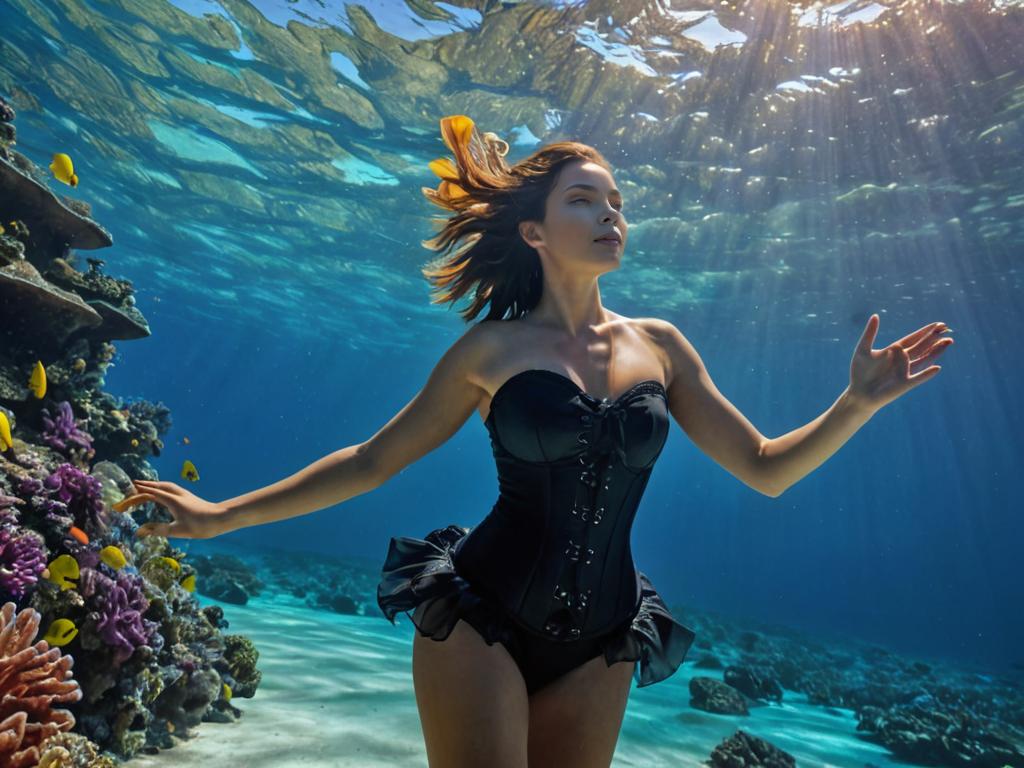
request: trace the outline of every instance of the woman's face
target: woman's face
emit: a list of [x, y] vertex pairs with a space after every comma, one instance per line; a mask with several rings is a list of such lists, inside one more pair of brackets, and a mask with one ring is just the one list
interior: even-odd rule
[[[588, 161], [577, 161], [563, 167], [546, 201], [544, 222], [521, 222], [520, 231], [525, 240], [538, 251], [545, 260], [558, 268], [584, 270], [601, 273], [618, 268], [627, 238], [627, 223], [622, 211], [623, 202], [610, 173], [599, 164]], [[617, 234], [621, 239], [620, 243], [597, 242], [599, 237]]]

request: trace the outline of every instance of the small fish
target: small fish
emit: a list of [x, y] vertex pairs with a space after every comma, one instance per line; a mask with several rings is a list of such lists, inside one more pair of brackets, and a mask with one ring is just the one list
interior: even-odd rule
[[75, 526], [70, 526], [68, 533], [85, 546], [89, 543], [89, 537], [83, 530]]
[[134, 438], [131, 441], [132, 448], [133, 447], [138, 447], [140, 443], [139, 443], [138, 439]]
[[444, 117], [439, 121], [443, 140], [451, 151], [457, 154], [457, 145], [464, 148], [470, 144], [475, 123], [471, 118], [465, 115], [452, 115]]
[[65, 618], [61, 618], [54, 621], [49, 627], [42, 639], [46, 641], [50, 646], [63, 646], [70, 642], [78, 634], [78, 630], [75, 625], [71, 620]]
[[55, 153], [53, 157], [52, 161], [49, 167], [55, 178], [64, 183], [76, 188], [78, 184], [78, 178], [74, 171], [72, 160], [66, 153]]
[[[442, 137], [446, 145], [455, 154], [457, 161], [461, 155], [470, 155], [470, 147], [475, 127], [474, 121], [466, 115], [452, 115], [441, 118], [440, 123]], [[429, 168], [442, 179], [436, 193], [443, 198], [451, 200], [469, 196], [467, 191], [455, 183], [459, 178], [454, 164], [445, 158], [441, 158], [430, 163]]]
[[191, 461], [186, 459], [184, 460], [181, 472], [181, 477], [190, 481], [195, 482], [199, 480], [199, 475], [197, 469]]
[[12, 435], [9, 421], [7, 415], [2, 411], [0, 411], [0, 450], [5, 451], [11, 449], [13, 446]]
[[232, 697], [232, 689], [227, 683], [223, 683], [223, 689], [224, 697], [226, 701], [230, 701]]
[[176, 571], [180, 571], [180, 563], [173, 558], [167, 556], [159, 558], [172, 567]]
[[122, 550], [115, 546], [111, 545], [102, 549], [99, 554], [101, 561], [110, 567], [115, 570], [119, 570], [127, 565], [127, 561]]
[[189, 437], [185, 436], [184, 436], [182, 441], [185, 445], [189, 445], [191, 441], [190, 441]]
[[49, 563], [43, 574], [44, 578], [51, 582], [60, 586], [62, 590], [75, 588], [80, 575], [78, 562], [72, 555], [62, 554]]
[[41, 399], [45, 396], [47, 385], [47, 381], [45, 369], [41, 361], [37, 361], [29, 380], [29, 387], [37, 399]]
[[1, 235], [5, 234], [5, 230], [2, 224], [0, 224], [0, 235]]
[[188, 575], [181, 579], [180, 584], [185, 590], [191, 593], [195, 591], [196, 577], [194, 573]]
[[428, 164], [430, 169], [440, 178], [444, 180], [457, 181], [459, 180], [458, 172], [453, 162], [448, 158], [438, 158]]
[[83, 372], [86, 369], [87, 365], [86, 361], [82, 358], [76, 358], [73, 363], [72, 368], [74, 372], [79, 373]]

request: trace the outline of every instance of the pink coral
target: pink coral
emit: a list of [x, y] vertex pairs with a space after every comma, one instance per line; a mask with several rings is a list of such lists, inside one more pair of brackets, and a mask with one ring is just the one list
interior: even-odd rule
[[16, 603], [7, 602], [0, 610], [0, 764], [6, 768], [33, 768], [40, 760], [39, 747], [43, 741], [56, 733], [69, 731], [75, 726], [75, 718], [68, 710], [52, 708], [55, 704], [79, 701], [83, 697], [78, 682], [72, 679], [73, 656], [62, 654], [60, 648], [51, 648], [45, 640], [32, 643], [38, 631], [41, 615], [30, 607], [17, 612]]

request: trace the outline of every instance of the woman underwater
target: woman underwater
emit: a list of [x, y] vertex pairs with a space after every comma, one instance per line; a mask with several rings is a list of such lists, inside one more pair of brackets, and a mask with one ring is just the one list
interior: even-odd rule
[[673, 618], [645, 575], [634, 569], [629, 547], [630, 528], [647, 480], [667, 436], [670, 415], [701, 450], [745, 484], [773, 498], [817, 468], [882, 407], [939, 373], [932, 361], [952, 343], [943, 323], [931, 323], [880, 350], [872, 349], [880, 319], [872, 314], [853, 353], [848, 386], [829, 409], [808, 424], [777, 438], [767, 439], [716, 389], [694, 347], [672, 323], [658, 318], [627, 318], [603, 307], [597, 278], [620, 266], [628, 228], [609, 164], [596, 149], [576, 141], [548, 144], [511, 167], [504, 160], [508, 145], [490, 132], [480, 136], [468, 116], [443, 117], [441, 134], [455, 157], [430, 163], [442, 183], [422, 193], [452, 214], [436, 237], [422, 243], [449, 259], [423, 272], [444, 292], [434, 303], [455, 302], [474, 288], [473, 301], [462, 313], [468, 323], [489, 304], [489, 311], [444, 353], [419, 393], [369, 440], [336, 451], [273, 485], [218, 503], [207, 502], [172, 482], [136, 480], [121, 510], [149, 500], [169, 509], [174, 522], [142, 524], [137, 534], [202, 539], [323, 509], [372, 490], [449, 439], [476, 410], [489, 433], [498, 470], [500, 499], [473, 530], [451, 525], [420, 538], [392, 538], [378, 589], [378, 604], [389, 619], [406, 610], [414, 621], [413, 682], [430, 766], [607, 767], [612, 760], [632, 681], [645, 686], [671, 676], [682, 662], [695, 634]]

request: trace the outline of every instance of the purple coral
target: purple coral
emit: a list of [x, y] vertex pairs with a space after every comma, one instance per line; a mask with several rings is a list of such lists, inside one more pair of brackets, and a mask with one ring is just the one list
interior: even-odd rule
[[65, 463], [58, 466], [43, 482], [43, 486], [48, 492], [51, 501], [59, 502], [73, 519], [74, 524], [93, 534], [97, 528], [106, 526], [107, 520], [102, 499], [102, 487], [99, 480], [71, 464]]
[[87, 600], [90, 620], [95, 621], [97, 633], [105, 643], [113, 648], [113, 663], [118, 666], [128, 660], [139, 646], [148, 645], [158, 651], [162, 647], [163, 639], [158, 632], [159, 622], [145, 620], [142, 615], [150, 606], [142, 591], [142, 576], [119, 571], [115, 580], [92, 568], [83, 568], [80, 574], [79, 591]]
[[42, 410], [43, 416], [43, 429], [41, 433], [41, 438], [48, 446], [68, 455], [73, 446], [77, 446], [89, 454], [93, 454], [92, 443], [93, 438], [90, 434], [79, 429], [69, 401], [63, 401], [57, 405], [57, 413], [51, 417], [49, 410], [45, 406]]
[[46, 556], [43, 539], [31, 530], [20, 530], [11, 526], [5, 525], [0, 528], [0, 595], [17, 600], [22, 598], [29, 587], [37, 582], [40, 575], [46, 566]]

